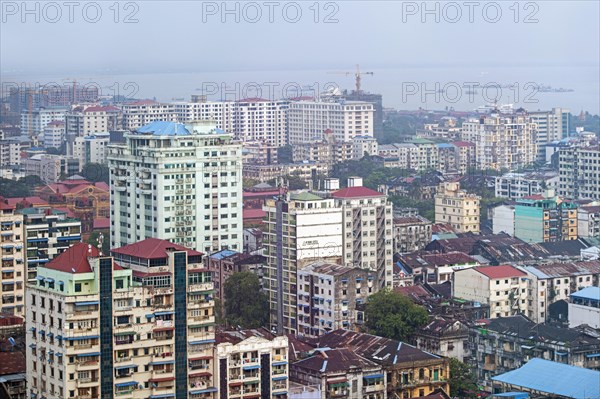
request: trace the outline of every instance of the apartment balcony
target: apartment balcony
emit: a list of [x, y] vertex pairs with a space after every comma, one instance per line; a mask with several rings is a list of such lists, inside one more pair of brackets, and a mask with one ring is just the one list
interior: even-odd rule
[[93, 386], [97, 386], [99, 383], [99, 377], [97, 376], [92, 376], [94, 377], [81, 378], [77, 378], [76, 384], [77, 388], [88, 388]]

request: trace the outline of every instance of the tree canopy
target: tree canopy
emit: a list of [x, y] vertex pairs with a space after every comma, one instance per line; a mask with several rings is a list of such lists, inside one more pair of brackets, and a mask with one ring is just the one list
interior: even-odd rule
[[239, 326], [243, 328], [256, 328], [267, 325], [269, 319], [269, 307], [266, 294], [261, 291], [259, 278], [253, 273], [249, 272], [238, 272], [229, 277], [224, 284], [225, 308], [225, 323], [230, 326]]
[[407, 297], [401, 294], [388, 289], [384, 289], [369, 297], [366, 307], [366, 325], [370, 333], [380, 336], [402, 341], [408, 340], [416, 329], [427, 323], [428, 319], [428, 314], [425, 308], [415, 304]]
[[478, 389], [476, 378], [471, 368], [466, 364], [455, 358], [450, 358], [450, 376], [449, 380], [450, 390], [450, 396], [455, 397], [472, 397], [472, 393]]
[[88, 163], [81, 169], [81, 175], [87, 180], [91, 182], [98, 182], [102, 181], [109, 184], [109, 170], [107, 165], [95, 163]]
[[0, 191], [1, 195], [8, 198], [17, 197], [23, 197], [32, 196], [34, 187], [40, 186], [45, 184], [37, 175], [31, 175], [15, 180], [0, 178]]

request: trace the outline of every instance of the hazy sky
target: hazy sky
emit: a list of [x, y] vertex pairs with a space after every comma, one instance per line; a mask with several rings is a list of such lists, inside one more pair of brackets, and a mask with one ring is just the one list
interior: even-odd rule
[[[541, 1], [516, 3], [512, 1], [428, 2], [425, 6], [432, 12], [425, 15], [422, 2], [376, 1], [339, 1], [333, 2], [289, 1], [226, 2], [229, 14], [224, 13], [223, 2], [181, 1], [92, 2], [80, 1], [71, 9], [62, 2], [28, 2], [29, 15], [23, 9], [21, 1], [1, 0], [0, 69], [1, 74], [26, 73], [84, 73], [195, 72], [251, 70], [295, 70], [325, 68], [348, 68], [358, 63], [373, 68], [400, 68], [404, 66], [438, 65], [459, 66], [488, 65], [493, 66], [600, 65], [599, 1]], [[128, 15], [136, 23], [123, 23]]]

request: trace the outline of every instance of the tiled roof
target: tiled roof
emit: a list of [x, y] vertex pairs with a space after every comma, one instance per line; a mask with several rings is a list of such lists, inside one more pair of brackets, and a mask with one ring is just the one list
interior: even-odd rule
[[305, 359], [300, 360], [294, 363], [294, 367], [306, 369], [325, 374], [345, 371], [354, 366], [361, 368], [372, 367], [378, 367], [375, 362], [368, 360], [347, 348], [339, 348], [337, 349], [316, 349], [313, 355]]
[[332, 193], [333, 198], [358, 198], [377, 197], [381, 197], [385, 195], [366, 187], [359, 186], [354, 187], [350, 187], [339, 190]]
[[528, 275], [520, 270], [510, 265], [501, 265], [499, 266], [490, 266], [476, 267], [473, 269], [477, 271], [482, 274], [483, 274], [491, 279], [497, 279], [513, 277], [523, 277]]
[[26, 373], [26, 360], [24, 355], [19, 351], [13, 351], [9, 352], [0, 352], [0, 376], [13, 374]]
[[127, 255], [144, 259], [161, 259], [167, 257], [167, 249], [172, 248], [179, 251], [186, 251], [189, 256], [197, 256], [202, 255], [202, 253], [168, 241], [155, 238], [148, 238], [142, 241], [111, 250], [111, 253], [114, 253], [123, 255]]
[[99, 257], [99, 250], [95, 247], [89, 244], [81, 243], [76, 243], [44, 266], [45, 268], [70, 273], [88, 273], [93, 271], [88, 261], [88, 257]]
[[32, 196], [28, 197], [22, 197], [10, 198], [6, 198], [6, 201], [8, 205], [14, 206], [22, 202], [28, 203], [32, 205], [33, 206], [44, 205], [48, 205], [48, 202], [44, 200], [37, 196]]

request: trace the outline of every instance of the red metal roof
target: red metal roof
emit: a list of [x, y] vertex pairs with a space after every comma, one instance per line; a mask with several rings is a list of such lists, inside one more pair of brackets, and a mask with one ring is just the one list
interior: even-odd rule
[[13, 374], [26, 373], [26, 361], [25, 357], [21, 352], [17, 351], [12, 352], [0, 352], [0, 375], [6, 375]]
[[244, 220], [251, 219], [261, 219], [266, 216], [266, 211], [265, 211], [261, 209], [246, 209], [248, 210], [243, 210], [243, 218]]
[[197, 373], [189, 374], [189, 377], [203, 377], [212, 376], [212, 373], [208, 372], [201, 372]]
[[70, 273], [84, 273], [93, 272], [88, 260], [88, 257], [99, 257], [99, 250], [95, 247], [91, 245], [83, 243], [76, 243], [64, 252], [59, 255], [47, 264], [45, 267], [49, 269]]
[[155, 238], [148, 238], [142, 241], [111, 250], [114, 253], [136, 257], [144, 259], [159, 259], [167, 257], [167, 249], [173, 248], [175, 250], [187, 252], [188, 256], [200, 256], [202, 253], [168, 241]]
[[152, 378], [147, 381], [151, 382], [159, 382], [174, 381], [175, 379], [175, 377], [164, 377], [160, 378]]
[[497, 266], [493, 266], [475, 267], [474, 269], [479, 272], [492, 279], [497, 279], [513, 277], [519, 277], [526, 276], [526, 273], [510, 265], [501, 265]]
[[452, 144], [458, 147], [475, 147], [475, 144], [470, 142], [464, 141], [456, 141], [451, 143]]
[[95, 218], [93, 222], [93, 228], [96, 229], [106, 229], [110, 228], [110, 218]]
[[355, 187], [350, 187], [339, 190], [334, 192], [333, 195], [334, 198], [356, 198], [377, 197], [381, 197], [385, 195], [369, 188], [360, 186]]
[[31, 204], [33, 206], [44, 205], [48, 205], [48, 202], [44, 200], [37, 196], [32, 196], [28, 197], [6, 198], [6, 201], [8, 205], [14, 206], [19, 203], [24, 202]]

